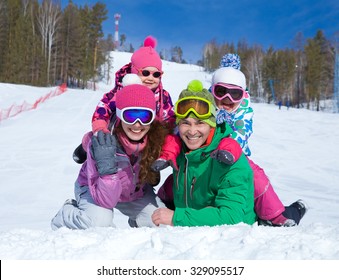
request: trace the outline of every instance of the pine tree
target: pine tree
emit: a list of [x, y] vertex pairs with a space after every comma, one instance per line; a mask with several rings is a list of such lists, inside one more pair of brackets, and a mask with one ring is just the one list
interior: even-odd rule
[[308, 39], [305, 47], [306, 63], [305, 72], [305, 76], [307, 104], [307, 108], [310, 108], [310, 102], [315, 102], [318, 111], [319, 109], [319, 102], [321, 83], [321, 73], [322, 69], [321, 52], [321, 45], [319, 44], [319, 40], [315, 39]]
[[71, 2], [67, 5], [64, 11], [61, 19], [60, 34], [60, 57], [59, 74], [58, 76], [62, 83], [68, 83], [68, 86], [72, 87], [76, 86], [80, 86], [81, 81], [84, 79], [83, 74], [84, 61], [82, 59], [85, 52], [85, 41], [84, 30], [82, 27], [82, 23], [79, 8]]
[[6, 53], [8, 52], [9, 42], [9, 18], [8, 5], [8, 1], [1, 1], [0, 4], [0, 81], [5, 81], [4, 72], [6, 71], [5, 64]]

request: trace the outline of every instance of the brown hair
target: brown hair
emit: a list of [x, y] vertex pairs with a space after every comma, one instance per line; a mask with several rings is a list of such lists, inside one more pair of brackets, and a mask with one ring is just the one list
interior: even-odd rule
[[[151, 166], [154, 161], [159, 158], [162, 147], [164, 143], [165, 136], [171, 132], [171, 130], [167, 123], [161, 122], [155, 120], [151, 125], [150, 129], [147, 134], [147, 143], [142, 153], [140, 164], [139, 183], [142, 187], [143, 184], [147, 183], [151, 185], [157, 185], [160, 180], [160, 173], [152, 170]], [[114, 133], [124, 133], [121, 123], [114, 129]]]

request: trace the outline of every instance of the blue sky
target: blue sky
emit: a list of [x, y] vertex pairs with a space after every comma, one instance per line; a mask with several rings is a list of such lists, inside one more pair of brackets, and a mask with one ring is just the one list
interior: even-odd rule
[[[322, 29], [328, 39], [334, 38], [334, 34], [339, 31], [339, 0], [236, 0], [230, 1], [214, 0], [112, 0], [110, 1], [103, 1], [106, 5], [109, 12], [109, 18], [103, 24], [104, 34], [114, 34], [114, 14], [118, 13], [122, 15], [119, 24], [119, 33], [126, 35], [127, 41], [137, 48], [147, 35], [152, 35], [158, 39], [157, 51], [177, 46], [181, 46], [184, 58], [189, 62], [195, 62], [201, 58], [203, 46], [209, 41], [214, 40], [219, 44], [228, 42], [236, 44], [241, 40], [246, 40], [249, 45], [257, 44], [265, 48], [272, 46], [276, 49], [293, 48], [292, 42], [298, 32], [302, 32], [305, 38], [311, 38], [315, 36], [317, 30]], [[100, 1], [92, 0], [72, 0], [75, 4], [82, 6], [86, 4], [92, 5]], [[63, 5], [67, 4], [68, 0], [61, 0]]]

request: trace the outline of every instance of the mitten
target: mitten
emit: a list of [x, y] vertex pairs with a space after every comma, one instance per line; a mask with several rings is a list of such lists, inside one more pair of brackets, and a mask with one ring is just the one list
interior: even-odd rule
[[160, 171], [170, 166], [176, 170], [178, 170], [176, 159], [180, 152], [181, 148], [181, 142], [179, 136], [171, 134], [170, 134], [165, 137], [165, 139], [160, 156], [156, 161], [155, 160], [151, 166], [151, 167], [153, 171]]
[[109, 133], [104, 133], [103, 131], [99, 131], [97, 135], [92, 137], [91, 152], [93, 158], [96, 162], [97, 169], [100, 175], [106, 175], [113, 174], [117, 172], [116, 151], [116, 138]]
[[242, 153], [242, 150], [238, 142], [233, 139], [228, 137], [229, 138], [223, 138], [220, 142], [216, 150], [215, 150], [211, 153], [211, 157], [215, 159], [220, 162], [224, 163], [228, 165], [231, 165], [238, 160]]

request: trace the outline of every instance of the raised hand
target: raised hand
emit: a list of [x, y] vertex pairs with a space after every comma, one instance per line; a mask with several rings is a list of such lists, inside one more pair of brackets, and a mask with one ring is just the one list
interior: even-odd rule
[[93, 158], [96, 162], [97, 167], [99, 175], [106, 175], [113, 174], [117, 172], [116, 151], [116, 140], [114, 136], [109, 133], [104, 133], [103, 131], [99, 131], [96, 136], [92, 136], [91, 153]]

